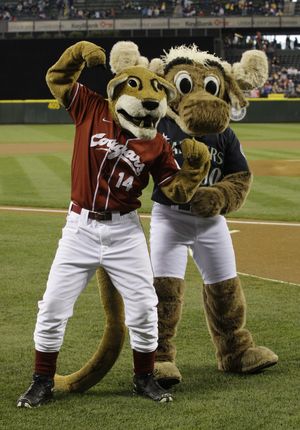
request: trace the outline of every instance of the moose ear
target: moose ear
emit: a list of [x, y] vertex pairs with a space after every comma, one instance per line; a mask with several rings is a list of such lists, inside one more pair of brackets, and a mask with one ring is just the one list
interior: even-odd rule
[[116, 87], [126, 81], [128, 79], [128, 75], [124, 73], [124, 74], [119, 75], [114, 78], [111, 80], [110, 81], [107, 86], [107, 94], [109, 99], [112, 100], [113, 100], [115, 92]]
[[157, 77], [157, 78], [159, 82], [163, 87], [166, 93], [168, 103], [175, 99], [177, 95], [176, 88], [170, 83], [166, 80], [160, 77]]
[[241, 58], [241, 61], [233, 64], [232, 69], [233, 75], [235, 79], [238, 83], [240, 87], [243, 91], [251, 89], [256, 88], [262, 87], [268, 78], [268, 60], [266, 55], [263, 51], [255, 50], [250, 50], [244, 52]]

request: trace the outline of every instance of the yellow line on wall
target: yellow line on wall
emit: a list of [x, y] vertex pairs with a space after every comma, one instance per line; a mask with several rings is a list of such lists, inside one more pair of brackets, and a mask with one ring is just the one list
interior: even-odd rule
[[[57, 103], [56, 99], [25, 99], [23, 100], [0, 100], [0, 104], [19, 104], [24, 103], [28, 104], [41, 103], [51, 103], [55, 102]], [[296, 101], [299, 102], [300, 98], [282, 98], [278, 99], [274, 98], [247, 98], [248, 101], [253, 102], [292, 102]]]
[[49, 103], [56, 102], [56, 100], [54, 99], [47, 99], [33, 100], [29, 99], [27, 100], [0, 100], [0, 103], [6, 104], [17, 103]]

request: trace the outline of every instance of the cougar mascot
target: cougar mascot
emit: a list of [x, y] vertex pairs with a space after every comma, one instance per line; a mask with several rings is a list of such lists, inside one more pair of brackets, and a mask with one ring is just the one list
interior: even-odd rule
[[[151, 176], [155, 182], [174, 203], [184, 203], [189, 202], [209, 169], [209, 151], [205, 145], [189, 138], [183, 142], [184, 162], [180, 168], [175, 159], [169, 144], [157, 130], [158, 123], [166, 113], [167, 105], [176, 95], [175, 87], [167, 81], [149, 69], [147, 59], [141, 57], [135, 44], [118, 45], [111, 53], [110, 63], [115, 75], [107, 84], [108, 100], [77, 81], [84, 67], [105, 65], [106, 57], [102, 48], [88, 41], [81, 41], [66, 49], [55, 64], [47, 72], [46, 81], [50, 90], [59, 103], [67, 109], [75, 125], [75, 132], [71, 174], [71, 200], [66, 222], [48, 278], [46, 290], [38, 305], [39, 309], [34, 332], [35, 355], [33, 379], [28, 389], [18, 398], [17, 408], [33, 408], [52, 400], [54, 390], [83, 391], [103, 377], [113, 364], [121, 348], [125, 333], [124, 319], [128, 328], [133, 359], [133, 386], [135, 394], [142, 395], [159, 402], [170, 402], [173, 396], [163, 388], [154, 377], [154, 361], [158, 343], [157, 304], [158, 300], [153, 283], [153, 274], [145, 236], [137, 212], [141, 204], [139, 199]], [[72, 315], [75, 302], [99, 266], [105, 269], [114, 283], [116, 290], [103, 281], [101, 289], [106, 321], [103, 338], [97, 353], [83, 369], [73, 375], [55, 377], [57, 361], [68, 320]]]

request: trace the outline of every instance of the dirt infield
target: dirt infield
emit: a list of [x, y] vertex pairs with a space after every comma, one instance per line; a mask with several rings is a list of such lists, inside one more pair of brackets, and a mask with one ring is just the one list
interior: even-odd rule
[[18, 142], [10, 143], [0, 143], [0, 155], [6, 155], [27, 154], [34, 154], [60, 152], [66, 153], [66, 152], [71, 154], [73, 146], [71, 142], [70, 143], [62, 142], [61, 143], [57, 142], [49, 143], [38, 142], [32, 143], [16, 143]]
[[229, 222], [229, 227], [232, 232], [232, 237], [237, 259], [237, 268], [239, 272], [245, 273], [261, 277], [299, 284], [300, 285], [299, 245], [300, 243], [300, 223], [261, 223], [255, 222], [251, 224], [244, 221], [240, 223], [233, 220]]

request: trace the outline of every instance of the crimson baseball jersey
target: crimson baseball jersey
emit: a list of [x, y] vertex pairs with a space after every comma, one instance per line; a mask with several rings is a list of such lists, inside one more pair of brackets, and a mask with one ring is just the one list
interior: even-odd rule
[[143, 190], [149, 182], [149, 174], [151, 174], [156, 185], [164, 185], [171, 181], [180, 168], [174, 158], [171, 147], [159, 133], [153, 140], [143, 140], [135, 137], [129, 132], [120, 128], [113, 120], [108, 103], [102, 96], [77, 83], [73, 89], [73, 97], [68, 110], [76, 126], [72, 163], [71, 186], [71, 198], [73, 202], [86, 209], [97, 211], [115, 211], [126, 212], [134, 210], [141, 206], [139, 199]]

